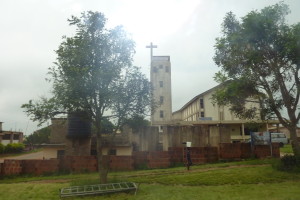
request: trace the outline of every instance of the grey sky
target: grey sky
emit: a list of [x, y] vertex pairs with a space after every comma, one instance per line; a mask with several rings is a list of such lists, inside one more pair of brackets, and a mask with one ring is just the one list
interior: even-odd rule
[[[4, 130], [20, 130], [27, 134], [31, 133], [38, 127], [25, 114], [19, 106], [31, 99], [36, 99], [40, 96], [44, 96], [48, 94], [50, 86], [45, 80], [48, 69], [55, 60], [56, 56], [54, 52], [60, 44], [63, 35], [71, 36], [75, 30], [68, 26], [67, 20], [72, 15], [78, 15], [83, 11], [89, 10], [103, 12], [108, 19], [108, 26], [123, 25], [132, 36], [136, 43], [135, 65], [142, 67], [143, 72], [149, 77], [150, 50], [144, 47], [152, 42], [159, 46], [154, 51], [154, 55], [170, 55], [172, 67], [172, 85], [173, 111], [177, 110], [193, 97], [216, 85], [212, 78], [218, 69], [213, 61], [215, 38], [220, 36], [222, 20], [227, 12], [232, 11], [238, 18], [242, 17], [252, 10], [259, 10], [264, 7], [279, 2], [274, 0], [148, 0], [0, 0], [0, 7], [0, 103], [0, 121], [4, 122], [3, 126]], [[300, 9], [300, 0], [288, 0], [284, 2], [290, 5], [291, 13], [288, 17], [288, 23], [300, 22], [299, 7]]]

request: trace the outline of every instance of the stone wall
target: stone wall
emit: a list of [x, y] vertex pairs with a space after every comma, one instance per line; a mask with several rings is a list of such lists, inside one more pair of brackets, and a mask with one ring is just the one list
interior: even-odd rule
[[129, 136], [129, 141], [131, 141], [131, 145], [132, 144], [135, 151], [156, 151], [160, 150], [159, 137], [159, 132], [158, 127], [154, 126], [145, 126], [147, 127], [143, 127], [138, 130], [133, 130], [127, 127], [127, 129], [124, 129], [124, 134], [128, 134]]
[[198, 147], [215, 146], [215, 147], [219, 145], [219, 143], [230, 142], [230, 133], [227, 129], [229, 128], [223, 127], [212, 126], [206, 125], [203, 125], [199, 126], [165, 126], [163, 129], [163, 150], [166, 151], [171, 147], [183, 147], [183, 142], [187, 142], [188, 141], [192, 142], [192, 147]]

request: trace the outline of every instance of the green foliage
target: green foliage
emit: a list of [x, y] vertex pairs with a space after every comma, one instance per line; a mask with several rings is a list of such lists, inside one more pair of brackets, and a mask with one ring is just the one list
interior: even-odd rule
[[293, 172], [300, 172], [300, 161], [299, 157], [297, 157], [293, 155], [284, 155], [280, 160], [272, 165], [277, 169], [282, 171]]
[[106, 134], [113, 133], [115, 128], [114, 124], [110, 121], [108, 119], [104, 118], [101, 122], [101, 133]]
[[[223, 36], [216, 40], [214, 61], [221, 68], [220, 72], [216, 74], [215, 79], [225, 85], [213, 97], [214, 101], [221, 105], [229, 105], [234, 113], [240, 118], [253, 119], [259, 111], [261, 113], [260, 118], [264, 120], [274, 118], [275, 115], [282, 125], [290, 131], [293, 145], [294, 153], [300, 156], [300, 145], [296, 138], [296, 128], [300, 118], [299, 106], [300, 92], [300, 79], [299, 75], [300, 63], [300, 23], [293, 25], [286, 24], [285, 16], [290, 12], [288, 6], [282, 2], [266, 7], [259, 11], [252, 11], [238, 21], [232, 11], [225, 16], [222, 26]], [[254, 101], [260, 106], [251, 105]], [[282, 115], [282, 113], [287, 113], [287, 117]]]
[[149, 126], [150, 124], [151, 123], [142, 116], [138, 115], [134, 115], [134, 116], [131, 117], [133, 118], [127, 119], [125, 120], [123, 125], [127, 125], [134, 130], [139, 130], [139, 128], [141, 128], [145, 126]]
[[69, 20], [71, 26], [76, 26], [76, 35], [72, 37], [64, 36], [61, 44], [56, 52], [57, 58], [54, 66], [49, 69], [50, 81], [53, 85], [52, 93], [54, 97], [48, 98], [42, 98], [37, 101], [30, 100], [29, 103], [22, 105], [26, 112], [34, 121], [38, 121], [42, 123], [60, 113], [67, 113], [75, 111], [84, 111], [93, 122], [96, 128], [100, 130], [102, 121], [106, 119], [113, 119], [116, 123], [117, 128], [126, 119], [137, 113], [143, 115], [149, 112], [151, 103], [151, 90], [150, 83], [137, 67], [132, 67], [132, 59], [135, 52], [134, 48], [135, 44], [127, 35], [121, 26], [110, 29], [105, 28], [107, 19], [102, 13], [89, 11], [84, 13], [79, 17], [72, 16]]
[[18, 143], [14, 143], [10, 144], [7, 144], [5, 147], [4, 152], [7, 153], [19, 153], [23, 151], [25, 147], [24, 144]]
[[24, 143], [28, 145], [29, 144], [35, 144], [50, 143], [50, 140], [49, 136], [50, 138], [51, 128], [49, 127], [45, 127], [41, 129], [37, 131], [36, 131], [28, 136], [25, 137]]
[[286, 153], [289, 154], [293, 153], [292, 146], [289, 144], [288, 144], [284, 145], [284, 146], [280, 148], [280, 152], [282, 153]]
[[0, 154], [4, 153], [5, 151], [5, 144], [4, 146], [1, 142], [0, 145]]
[[[37, 101], [30, 101], [22, 106], [27, 114], [35, 121], [42, 123], [60, 113], [84, 112], [91, 121], [96, 129], [97, 138], [98, 156], [103, 156], [98, 152], [102, 151], [101, 132], [106, 131], [101, 128], [106, 119], [116, 122], [116, 129], [117, 131], [124, 120], [136, 114], [145, 115], [149, 113], [152, 100], [150, 81], [141, 73], [140, 68], [132, 66], [135, 44], [133, 40], [129, 37], [121, 26], [110, 29], [105, 28], [107, 20], [103, 14], [99, 12], [88, 11], [83, 13], [78, 17], [73, 16], [68, 20], [71, 26], [75, 26], [76, 32], [74, 36], [70, 37], [64, 36], [62, 42], [56, 51], [57, 57], [53, 67], [49, 69], [50, 81], [52, 84], [52, 97], [48, 99], [44, 98]], [[99, 170], [106, 173], [107, 171], [99, 158]], [[106, 175], [101, 174], [102, 182], [105, 182]]]

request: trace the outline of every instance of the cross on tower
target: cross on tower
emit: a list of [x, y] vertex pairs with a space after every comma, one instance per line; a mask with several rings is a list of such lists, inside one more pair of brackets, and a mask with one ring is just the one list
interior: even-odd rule
[[146, 46], [146, 48], [150, 48], [150, 61], [152, 61], [153, 53], [153, 48], [157, 48], [157, 45], [153, 45], [152, 41], [149, 46]]

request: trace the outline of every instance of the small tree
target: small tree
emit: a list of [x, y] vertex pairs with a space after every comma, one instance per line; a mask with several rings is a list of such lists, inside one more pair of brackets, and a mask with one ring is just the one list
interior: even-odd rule
[[300, 157], [300, 147], [297, 139], [296, 130], [300, 117], [299, 107], [300, 81], [299, 77], [300, 61], [300, 23], [293, 25], [288, 25], [285, 20], [285, 16], [290, 12], [288, 6], [281, 2], [272, 6], [266, 7], [260, 11], [253, 11], [248, 14], [239, 21], [232, 12], [227, 14], [222, 25], [222, 30], [223, 36], [217, 39], [215, 47], [215, 53], [214, 62], [223, 69], [215, 76], [217, 81], [225, 83], [223, 88], [215, 94], [214, 100], [220, 104], [227, 105], [231, 105], [231, 109], [241, 117], [248, 118], [253, 118], [258, 109], [254, 107], [248, 108], [244, 106], [246, 101], [250, 98], [259, 100], [261, 106], [260, 111], [263, 119], [267, 119], [275, 115], [283, 126], [287, 128], [290, 132], [293, 150], [295, 156]]
[[134, 43], [120, 26], [110, 29], [105, 29], [106, 19], [102, 13], [92, 11], [83, 13], [80, 18], [72, 16], [69, 21], [71, 26], [76, 26], [76, 34], [72, 37], [63, 37], [63, 41], [56, 52], [57, 54], [57, 60], [54, 67], [49, 70], [53, 87], [52, 94], [54, 95], [50, 99], [42, 98], [38, 101], [30, 101], [22, 106], [28, 114], [32, 116], [32, 119], [42, 122], [51, 118], [57, 114], [73, 112], [84, 111], [92, 122], [96, 129], [97, 139], [97, 153], [100, 181], [104, 184], [107, 180], [107, 170], [103, 162], [102, 147], [101, 127], [104, 121], [110, 119], [116, 122], [115, 126], [117, 130], [124, 120], [137, 113], [141, 115], [145, 115], [150, 111], [151, 99], [151, 91], [149, 82], [137, 67], [132, 67], [132, 57], [134, 53]]
[[27, 136], [25, 136], [24, 144], [28, 145], [31, 144], [39, 144], [48, 143], [50, 142], [50, 138], [49, 140], [51, 130], [50, 127], [45, 127], [41, 129], [36, 131], [33, 133]]

